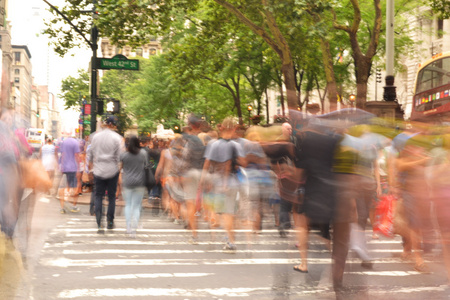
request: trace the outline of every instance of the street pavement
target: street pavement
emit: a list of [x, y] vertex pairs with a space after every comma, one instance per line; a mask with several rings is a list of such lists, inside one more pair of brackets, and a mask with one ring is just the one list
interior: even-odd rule
[[[290, 232], [287, 238], [281, 238], [273, 224], [272, 216], [265, 217], [261, 234], [254, 234], [243, 229], [237, 230], [237, 253], [224, 253], [225, 233], [221, 228], [210, 229], [200, 217], [199, 244], [189, 244], [190, 232], [181, 225], [175, 225], [165, 214], [154, 215], [155, 211], [146, 202], [141, 219], [141, 226], [135, 238], [126, 235], [122, 203], [116, 209], [115, 229], [98, 234], [95, 217], [89, 215], [89, 193], [80, 198], [80, 213], [59, 214], [59, 200], [42, 195], [37, 197], [25, 265], [25, 279], [17, 292], [16, 299], [183, 299], [335, 299], [330, 276], [331, 261], [329, 251], [313, 231], [310, 235], [308, 258], [309, 273], [305, 274], [293, 271], [293, 266], [300, 262], [294, 232]], [[401, 261], [400, 256], [402, 247], [400, 238], [372, 240], [368, 231], [369, 250], [376, 261], [372, 270], [364, 269], [354, 253], [349, 254], [344, 277], [345, 292], [342, 299], [450, 299], [445, 272], [439, 247], [425, 257], [430, 266], [431, 274], [422, 274], [414, 271], [412, 263]]]

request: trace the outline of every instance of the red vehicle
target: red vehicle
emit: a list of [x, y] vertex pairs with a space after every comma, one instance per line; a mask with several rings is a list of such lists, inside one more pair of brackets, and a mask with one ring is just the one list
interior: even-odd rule
[[417, 75], [414, 87], [413, 106], [411, 116], [411, 120], [416, 121], [426, 121], [433, 117], [433, 120], [446, 119], [450, 118], [450, 52], [440, 53], [429, 60], [420, 65]]

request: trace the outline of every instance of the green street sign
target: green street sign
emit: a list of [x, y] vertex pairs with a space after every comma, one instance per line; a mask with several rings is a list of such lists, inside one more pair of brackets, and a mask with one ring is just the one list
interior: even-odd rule
[[139, 70], [139, 60], [128, 59], [108, 58], [97, 58], [97, 69], [112, 69], [133, 70]]
[[91, 122], [89, 120], [85, 120], [84, 123], [86, 125], [90, 125]]

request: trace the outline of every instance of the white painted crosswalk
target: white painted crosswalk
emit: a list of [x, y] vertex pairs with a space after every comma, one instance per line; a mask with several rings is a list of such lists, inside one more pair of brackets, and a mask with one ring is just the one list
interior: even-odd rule
[[[236, 230], [238, 250], [233, 254], [223, 253], [225, 231], [219, 229], [209, 230], [205, 224], [200, 224], [198, 245], [189, 245], [190, 232], [161, 217], [157, 218], [144, 215], [142, 225], [135, 239], [125, 235], [123, 217], [116, 218], [116, 229], [107, 231], [103, 234], [96, 234], [95, 222], [92, 217], [80, 215], [53, 229], [44, 247], [35, 272], [39, 275], [34, 282], [34, 293], [44, 299], [125, 299], [129, 298], [148, 299], [223, 299], [232, 298], [261, 299], [274, 299], [283, 294], [288, 299], [334, 299], [330, 278], [331, 253], [315, 234], [310, 234], [308, 266], [310, 273], [304, 274], [293, 271], [292, 267], [300, 262], [294, 231], [290, 233], [287, 239], [280, 238], [276, 229], [271, 228], [265, 229], [258, 235], [243, 229]], [[433, 273], [426, 275], [414, 271], [411, 264], [400, 259], [402, 248], [401, 238], [383, 239], [369, 241], [370, 252], [374, 259], [374, 268], [370, 270], [361, 267], [361, 260], [350, 253], [347, 263], [344, 283], [355, 288], [356, 294], [369, 295], [374, 299], [399, 299], [419, 299], [429, 293], [440, 296], [446, 296], [445, 278], [438, 254], [426, 258], [428, 263], [433, 266]]]

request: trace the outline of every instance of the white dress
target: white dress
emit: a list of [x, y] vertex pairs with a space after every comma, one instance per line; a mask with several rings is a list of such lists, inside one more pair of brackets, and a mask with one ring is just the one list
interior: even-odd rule
[[45, 144], [41, 149], [42, 161], [44, 167], [46, 171], [54, 171], [56, 167], [55, 149], [54, 145]]

